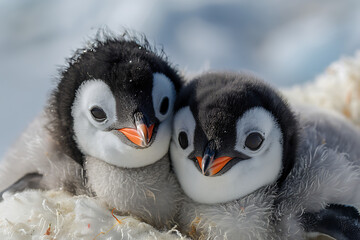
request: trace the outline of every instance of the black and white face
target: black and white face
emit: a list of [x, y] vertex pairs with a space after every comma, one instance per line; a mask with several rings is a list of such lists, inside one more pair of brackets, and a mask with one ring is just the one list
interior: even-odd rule
[[89, 155], [100, 159], [116, 166], [132, 168], [145, 166], [153, 163], [160, 159], [167, 153], [171, 136], [171, 127], [173, 112], [173, 107], [176, 95], [175, 87], [170, 79], [162, 73], [153, 73], [152, 83], [148, 85], [150, 89], [139, 89], [138, 93], [132, 94], [128, 94], [114, 91], [106, 82], [100, 79], [91, 79], [84, 81], [77, 91], [71, 112], [74, 122], [75, 141], [80, 149], [85, 155]]
[[[222, 125], [220, 121], [216, 121], [218, 126], [206, 128], [206, 122], [202, 122], [197, 113], [193, 113], [190, 109], [199, 109], [186, 106], [179, 109], [174, 116], [173, 132], [170, 153], [174, 168], [182, 187], [187, 195], [197, 202], [210, 204], [226, 202], [240, 198], [266, 185], [273, 183], [279, 177], [282, 168], [283, 136], [280, 127], [272, 114], [263, 108], [258, 106], [247, 109], [231, 126]], [[208, 131], [215, 128], [221, 129], [221, 137]], [[206, 136], [213, 136], [212, 140]]]

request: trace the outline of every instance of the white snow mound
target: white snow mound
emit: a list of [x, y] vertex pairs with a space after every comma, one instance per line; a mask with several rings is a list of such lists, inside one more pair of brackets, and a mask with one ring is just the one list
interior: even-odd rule
[[[167, 232], [161, 232], [156, 230], [151, 226], [145, 223], [139, 221], [131, 217], [112, 216], [111, 211], [104, 205], [95, 199], [85, 196], [73, 196], [63, 191], [48, 191], [28, 190], [21, 193], [17, 193], [13, 195], [8, 194], [4, 194], [4, 200], [0, 205], [0, 239], [42, 239], [46, 240], [59, 239], [85, 239], [89, 240], [94, 239], [100, 240], [121, 239], [185, 239], [175, 230], [171, 230]], [[115, 218], [115, 217], [120, 221], [120, 225]]]

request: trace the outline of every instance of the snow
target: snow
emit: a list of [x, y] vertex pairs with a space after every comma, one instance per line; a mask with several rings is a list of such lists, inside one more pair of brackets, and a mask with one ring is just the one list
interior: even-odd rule
[[314, 81], [301, 85], [291, 87], [287, 89], [283, 89], [283, 93], [292, 104], [303, 104], [314, 105], [323, 108], [337, 111], [342, 114], [355, 124], [360, 126], [360, 51], [353, 57], [344, 57], [340, 60], [333, 63], [327, 68], [325, 72], [318, 76]]
[[99, 239], [97, 240], [112, 239], [169, 239], [185, 239], [175, 230], [171, 230], [167, 232], [161, 232], [156, 230], [149, 225], [131, 217], [112, 216], [112, 212], [95, 199], [84, 196], [73, 197], [62, 191], [49, 191], [45, 192], [29, 190], [24, 192], [13, 195], [4, 195], [4, 201], [0, 205], [0, 212], [2, 213], [0, 219], [0, 239], [14, 239], [18, 240], [39, 239], [85, 239]]

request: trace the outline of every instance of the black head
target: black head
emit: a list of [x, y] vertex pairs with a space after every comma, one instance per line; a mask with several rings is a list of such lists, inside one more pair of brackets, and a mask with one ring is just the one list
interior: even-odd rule
[[[150, 46], [145, 38], [141, 41], [133, 37], [125, 36], [118, 37], [102, 36], [100, 40], [94, 40], [90, 47], [79, 49], [69, 61], [69, 65], [62, 70], [59, 83], [53, 93], [49, 110], [53, 121], [50, 129], [52, 133], [62, 147], [64, 152], [80, 163], [82, 163], [84, 154], [96, 155], [100, 158], [108, 158], [103, 154], [97, 153], [91, 150], [96, 146], [105, 143], [111, 146], [111, 140], [115, 135], [125, 146], [116, 146], [124, 149], [120, 151], [146, 150], [149, 155], [148, 149], [155, 144], [162, 123], [170, 121], [175, 97], [181, 85], [181, 79], [177, 72], [168, 62], [163, 53], [159, 54], [156, 50]], [[93, 142], [93, 146], [82, 138], [90, 139], [97, 137], [104, 138], [103, 134], [111, 132], [112, 136], [108, 135], [107, 140]], [[82, 129], [91, 124], [99, 130], [98, 135], [91, 131]], [[106, 152], [112, 155], [117, 154], [107, 146], [97, 152]], [[117, 164], [115, 160], [110, 160], [112, 164]], [[76, 119], [85, 117], [77, 123]], [[165, 128], [161, 134], [167, 134]]]
[[[173, 135], [173, 142], [171, 146], [171, 153], [173, 164], [183, 187], [189, 183], [188, 194], [194, 199], [204, 202], [217, 202], [249, 193], [264, 185], [277, 181], [282, 182], [290, 171], [293, 165], [297, 140], [297, 124], [294, 116], [287, 104], [274, 89], [265, 83], [248, 74], [222, 73], [208, 73], [196, 78], [182, 89], [176, 102]], [[239, 189], [222, 195], [214, 189], [227, 189], [224, 184], [230, 183], [241, 185]], [[211, 184], [202, 190], [196, 189], [196, 180], [202, 183], [198, 186]], [[214, 191], [214, 197], [211, 201], [208, 191]], [[236, 181], [247, 181], [245, 184]], [[260, 178], [257, 174], [264, 175]], [[191, 171], [192, 176], [188, 177]]]

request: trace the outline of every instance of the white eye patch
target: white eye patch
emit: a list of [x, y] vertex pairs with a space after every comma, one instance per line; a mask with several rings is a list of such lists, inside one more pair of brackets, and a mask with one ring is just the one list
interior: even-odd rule
[[[99, 129], [104, 129], [117, 120], [116, 115], [116, 106], [115, 99], [112, 92], [109, 87], [106, 83], [100, 80], [89, 80], [84, 82], [79, 88], [76, 93], [75, 100], [72, 109], [72, 115], [75, 120], [83, 116], [87, 118], [89, 122]], [[93, 119], [90, 112], [93, 107], [100, 107], [106, 114], [107, 119], [103, 122], [98, 122]], [[75, 125], [75, 128], [78, 129], [82, 128], [82, 124], [86, 127], [86, 123], [81, 123], [77, 122], [80, 125]]]
[[[280, 128], [271, 113], [263, 108], [259, 107], [255, 107], [245, 112], [242, 116], [237, 122], [236, 127], [237, 137], [235, 149], [248, 155], [253, 156], [257, 152], [266, 149], [267, 144], [271, 143], [271, 139], [268, 139], [273, 130], [277, 130], [281, 132]], [[253, 132], [257, 132], [261, 134], [264, 139], [264, 141], [261, 147], [258, 151], [252, 151], [245, 146], [245, 142], [248, 135]]]
[[153, 83], [152, 96], [155, 115], [159, 120], [160, 121], [162, 121], [172, 114], [173, 110], [173, 107], [176, 95], [175, 87], [174, 86], [170, 79], [163, 74], [161, 73], [154, 73], [153, 76]]
[[173, 131], [173, 140], [177, 145], [180, 149], [181, 147], [179, 144], [179, 136], [180, 132], [185, 132], [187, 136], [188, 143], [188, 147], [184, 151], [189, 154], [190, 152], [194, 150], [193, 142], [194, 138], [194, 135], [196, 124], [195, 120], [193, 116], [189, 107], [184, 107], [177, 112], [175, 118], [174, 116]]

